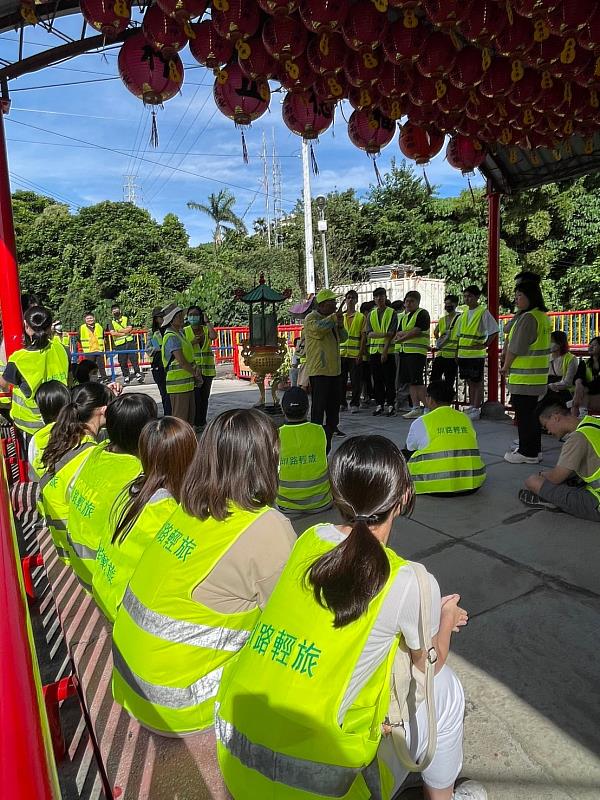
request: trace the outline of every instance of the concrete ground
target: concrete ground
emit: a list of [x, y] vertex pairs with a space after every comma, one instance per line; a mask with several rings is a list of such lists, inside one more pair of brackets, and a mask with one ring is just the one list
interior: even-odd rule
[[[600, 671], [598, 653], [600, 626], [600, 526], [562, 514], [528, 509], [517, 499], [517, 490], [532, 467], [507, 464], [502, 457], [516, 435], [511, 421], [493, 422], [475, 422], [482, 454], [488, 468], [487, 482], [476, 495], [451, 499], [419, 497], [412, 518], [396, 522], [389, 544], [403, 556], [423, 562], [438, 579], [443, 594], [461, 592], [461, 604], [470, 612], [470, 624], [453, 639], [451, 663], [463, 681], [467, 700], [464, 775], [484, 782], [491, 800], [599, 800], [600, 796]], [[342, 414], [340, 426], [348, 435], [379, 433], [403, 446], [410, 423], [400, 418], [373, 418], [368, 409], [357, 415]], [[236, 380], [216, 379], [211, 398], [209, 418], [229, 408], [250, 407], [259, 400], [257, 387]], [[555, 464], [560, 444], [543, 436], [544, 467]], [[308, 517], [293, 524], [299, 533], [317, 520]], [[143, 390], [159, 399], [155, 385], [147, 385]], [[82, 769], [79, 764], [77, 785], [83, 790]], [[421, 798], [419, 791], [405, 793], [407, 798]], [[91, 797], [85, 790], [66, 796]], [[318, 519], [336, 519], [333, 511]], [[83, 734], [79, 725], [74, 740]], [[342, 440], [335, 436], [334, 447]]]

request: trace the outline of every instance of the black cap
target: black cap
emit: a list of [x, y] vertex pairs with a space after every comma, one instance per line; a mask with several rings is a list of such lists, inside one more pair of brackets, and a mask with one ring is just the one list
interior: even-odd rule
[[152, 317], [154, 318], [158, 316], [162, 316], [163, 315], [163, 311], [162, 307], [154, 307], [152, 311]]
[[309, 405], [308, 394], [300, 387], [293, 387], [285, 391], [281, 402], [282, 408], [285, 414], [296, 418], [307, 413]]

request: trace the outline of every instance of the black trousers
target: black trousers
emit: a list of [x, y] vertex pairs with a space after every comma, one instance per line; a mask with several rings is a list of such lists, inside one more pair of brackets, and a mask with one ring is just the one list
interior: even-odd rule
[[324, 426], [327, 439], [327, 452], [329, 452], [332, 436], [339, 424], [339, 391], [340, 375], [335, 376], [310, 376], [311, 396], [311, 422]]
[[106, 379], [106, 374], [104, 360], [104, 356], [98, 353], [94, 354], [88, 353], [83, 353], [85, 359], [93, 361], [98, 367], [99, 375], [101, 379]]
[[347, 389], [348, 377], [350, 378], [351, 388], [351, 398], [350, 405], [359, 407], [360, 403], [361, 383], [361, 364], [356, 362], [356, 358], [351, 358], [343, 357], [341, 361], [340, 390], [340, 407], [347, 407]]
[[170, 397], [167, 392], [166, 387], [166, 373], [162, 364], [159, 366], [154, 364], [151, 369], [154, 380], [159, 390], [163, 408], [163, 414], [166, 416], [170, 416], [172, 410]]
[[524, 395], [511, 393], [511, 402], [515, 412], [518, 430], [519, 440], [518, 452], [527, 457], [537, 457], [541, 450], [541, 429], [536, 413], [536, 407], [539, 401], [537, 396]]
[[455, 359], [438, 356], [433, 359], [431, 370], [430, 379], [432, 381], [444, 380], [454, 386], [458, 372], [458, 365]]
[[377, 404], [382, 406], [385, 404], [393, 406], [395, 405], [396, 392], [395, 388], [396, 376], [396, 362], [394, 354], [388, 354], [387, 359], [383, 364], [381, 361], [381, 353], [370, 354], [370, 361], [373, 378], [375, 400]]
[[197, 427], [202, 427], [206, 425], [209, 400], [213, 377], [209, 377], [203, 376], [203, 382], [201, 386], [194, 389], [195, 399], [195, 420], [194, 425]]
[[140, 371], [137, 352], [120, 352], [123, 351], [132, 350], [135, 345], [135, 342], [126, 342], [120, 345], [114, 345], [114, 350], [117, 351], [117, 358], [124, 379], [129, 379], [129, 367], [128, 363], [130, 361], [134, 374], [139, 375]]
[[362, 361], [360, 366], [361, 370], [361, 379], [363, 396], [366, 400], [370, 400], [374, 398], [373, 390], [371, 366], [370, 361]]

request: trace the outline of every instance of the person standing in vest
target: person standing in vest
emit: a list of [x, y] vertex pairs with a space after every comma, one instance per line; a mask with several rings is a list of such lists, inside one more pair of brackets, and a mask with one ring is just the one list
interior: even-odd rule
[[[540, 413], [540, 422], [549, 434], [560, 440], [565, 439], [557, 464], [553, 469], [537, 473], [528, 477], [525, 481], [526, 488], [519, 491], [519, 499], [527, 506], [557, 508], [570, 515], [598, 523], [600, 522], [600, 418], [587, 416], [582, 419], [574, 418], [567, 407], [557, 403], [543, 408]], [[571, 479], [576, 476], [584, 485], [573, 485]]]
[[64, 332], [62, 324], [60, 320], [54, 320], [52, 327], [54, 336], [60, 339], [61, 343], [65, 348], [68, 354], [70, 355], [71, 347], [70, 334]]
[[[399, 647], [410, 654], [414, 672], [424, 672], [426, 656], [419, 633], [421, 597], [416, 575], [405, 559], [387, 546], [394, 520], [411, 512], [415, 493], [403, 458], [395, 444], [382, 436], [359, 436], [345, 441], [331, 458], [330, 471], [334, 503], [341, 516], [340, 524], [317, 524], [300, 536], [279, 581], [246, 646], [224, 670], [215, 708], [219, 763], [228, 789], [236, 800], [275, 799], [314, 800], [325, 797], [390, 800], [408, 775], [399, 761], [389, 735], [383, 735], [389, 710], [392, 666]], [[431, 598], [431, 632], [436, 655], [434, 684], [438, 744], [433, 759], [423, 773], [426, 796], [438, 800], [486, 800], [486, 789], [472, 781], [453, 788], [462, 766], [464, 696], [460, 681], [446, 663], [452, 634], [468, 622], [467, 613], [458, 607], [459, 594], [442, 598], [435, 577], [425, 574]], [[428, 743], [427, 706], [410, 693], [404, 725], [412, 758], [422, 759]]]
[[212, 383], [216, 373], [214, 353], [211, 345], [217, 338], [217, 333], [204, 312], [198, 305], [188, 307], [187, 317], [189, 324], [184, 329], [184, 335], [192, 345], [194, 356], [194, 362], [202, 374], [202, 383], [194, 387], [195, 399], [195, 417], [194, 424], [197, 429], [201, 429], [206, 425], [209, 400]]
[[539, 399], [546, 393], [550, 359], [550, 341], [551, 325], [546, 313], [547, 309], [539, 285], [535, 283], [521, 283], [515, 293], [515, 302], [518, 309], [515, 320], [510, 330], [507, 353], [500, 372], [506, 376], [517, 423], [519, 442], [517, 449], [505, 452], [504, 459], [511, 464], [538, 463], [541, 459], [541, 430], [536, 410]]
[[395, 401], [396, 391], [395, 386], [396, 374], [394, 350], [392, 342], [396, 334], [398, 321], [396, 313], [387, 302], [387, 294], [385, 288], [379, 287], [374, 290], [373, 295], [375, 306], [367, 317], [365, 335], [369, 353], [376, 405], [373, 415], [378, 416], [385, 412], [390, 417], [395, 415]]
[[121, 369], [124, 384], [129, 384], [134, 377], [130, 377], [129, 366], [130, 361], [133, 371], [133, 375], [139, 384], [144, 384], [144, 377], [140, 370], [137, 350], [135, 350], [136, 344], [132, 335], [133, 326], [129, 324], [128, 318], [122, 314], [119, 305], [115, 304], [111, 309], [112, 317], [109, 323], [109, 330], [111, 335], [112, 349], [117, 351], [118, 362]]
[[457, 324], [461, 313], [456, 310], [458, 303], [458, 296], [448, 294], [444, 300], [445, 316], [440, 319], [434, 330], [434, 335], [436, 342], [436, 354], [432, 364], [430, 380], [435, 381], [444, 380], [451, 385], [455, 386], [458, 370], [457, 358], [458, 352]]
[[[363, 340], [361, 343], [362, 355], [361, 372], [361, 408], [368, 408], [374, 401], [374, 396], [372, 374], [368, 342], [366, 340], [366, 328], [368, 323], [365, 321], [365, 329], [363, 333]], [[364, 315], [367, 320], [376, 303], [372, 300], [370, 301], [361, 303], [360, 312]]]
[[143, 471], [130, 485], [126, 486], [118, 500], [118, 514], [111, 513], [110, 523], [103, 531], [97, 551], [92, 583], [94, 599], [109, 621], [113, 623], [131, 577], [147, 546], [149, 546], [162, 526], [174, 513], [180, 500], [182, 484], [197, 447], [197, 438], [192, 425], [171, 416], [165, 416], [146, 423], [139, 437], [139, 456]]
[[104, 338], [104, 334], [102, 326], [96, 321], [93, 313], [89, 312], [84, 315], [84, 324], [80, 325], [79, 338], [81, 348], [87, 359], [93, 361], [97, 366], [101, 382], [108, 382], [105, 369], [104, 356], [105, 347]]
[[424, 309], [420, 308], [421, 295], [418, 291], [412, 290], [405, 295], [405, 312], [401, 320], [396, 338], [400, 352], [399, 381], [409, 385], [412, 410], [402, 416], [406, 419], [415, 419], [423, 413], [425, 401], [425, 375], [427, 358], [430, 342], [430, 314]]
[[[515, 292], [520, 283], [535, 283], [539, 286], [541, 286], [541, 275], [530, 271], [523, 271], [516, 274], [513, 279]], [[502, 331], [503, 341], [503, 345], [500, 357], [500, 364], [504, 362], [508, 348], [508, 338], [512, 325], [516, 319], [516, 317], [511, 318], [503, 321]]]
[[[395, 407], [397, 412], [405, 413], [411, 410], [410, 402], [410, 388], [408, 383], [404, 383], [400, 381], [400, 370], [402, 349], [402, 345], [394, 339], [390, 349], [393, 350], [396, 366], [395, 391], [396, 389]], [[391, 307], [396, 311], [399, 328], [405, 313], [404, 300], [396, 300], [391, 303]]]
[[67, 352], [58, 338], [52, 335], [52, 316], [48, 310], [41, 306], [30, 306], [24, 314], [25, 330], [29, 343], [25, 348], [15, 351], [8, 359], [0, 381], [0, 389], [7, 391], [12, 387], [11, 417], [24, 439], [24, 449], [26, 453], [30, 437], [37, 431], [44, 427], [44, 422], [35, 401], [35, 395], [41, 384], [51, 380], [57, 380], [67, 386], [69, 366]]
[[455, 397], [454, 385], [443, 380], [431, 382], [427, 387], [426, 404], [428, 413], [415, 420], [412, 424], [407, 437], [407, 450], [410, 454], [408, 466], [417, 494], [429, 494], [437, 496], [457, 496], [475, 493], [486, 480], [486, 467], [480, 455], [476, 434], [469, 416], [451, 407]]
[[182, 486], [180, 505], [155, 533], [135, 569], [117, 613], [113, 631], [113, 698], [143, 725], [159, 733], [173, 735], [205, 730], [213, 742], [215, 699], [224, 665], [235, 657], [252, 632], [288, 558], [296, 537], [289, 520], [272, 508], [278, 487], [279, 441], [275, 426], [264, 413], [251, 409], [226, 411], [208, 423]]
[[488, 344], [498, 332], [498, 323], [484, 305], [480, 303], [481, 291], [477, 286], [469, 285], [463, 292], [464, 302], [467, 307], [460, 316], [457, 325], [459, 378], [467, 381], [469, 394], [469, 407], [464, 411], [474, 420], [478, 420], [481, 415], [481, 408], [484, 398], [484, 370]]
[[111, 523], [111, 516], [119, 513], [120, 507], [117, 500], [122, 504], [125, 498], [121, 496], [124, 489], [139, 476], [142, 466], [138, 456], [140, 434], [146, 423], [157, 418], [157, 404], [149, 395], [128, 393], [114, 400], [106, 409], [106, 428], [109, 439], [95, 447], [74, 481], [70, 492], [67, 531], [70, 564], [80, 583], [87, 592], [91, 593], [93, 573], [96, 565], [96, 556], [101, 537]]
[[311, 421], [324, 427], [327, 439], [327, 445], [329, 450], [333, 434], [338, 430], [341, 362], [340, 355], [340, 343], [345, 342], [347, 334], [344, 324], [343, 308], [336, 309], [336, 294], [328, 289], [321, 289], [315, 297], [316, 307], [306, 316], [303, 332], [306, 357], [306, 371], [309, 377], [311, 390]]
[[317, 513], [325, 511], [331, 507], [332, 501], [328, 473], [326, 436], [323, 427], [307, 421], [309, 403], [307, 394], [301, 387], [289, 389], [284, 393], [281, 404], [286, 423], [279, 428], [280, 446], [279, 477], [279, 487], [277, 499], [277, 509], [288, 515], [300, 515]]
[[161, 308], [155, 307], [152, 312], [151, 335], [146, 350], [147, 354], [151, 360], [151, 372], [160, 394], [162, 404], [163, 412], [165, 416], [171, 415], [171, 402], [166, 386], [166, 375], [162, 360], [162, 347], [163, 335], [162, 331], [163, 321], [163, 313]]
[[347, 335], [346, 341], [340, 343], [341, 368], [340, 383], [340, 411], [348, 410], [347, 395], [348, 376], [350, 378], [351, 390], [350, 410], [352, 414], [359, 412], [360, 404], [362, 355], [364, 347], [364, 332], [366, 321], [365, 317], [356, 307], [358, 300], [358, 293], [354, 290], [349, 290], [345, 296], [346, 308], [344, 315], [344, 325]]
[[95, 447], [100, 430], [105, 424], [106, 409], [112, 399], [112, 394], [106, 386], [98, 383], [87, 383], [72, 389], [71, 402], [62, 408], [52, 429], [49, 440], [41, 459], [43, 474], [39, 482], [42, 508], [59, 558], [69, 564], [69, 555], [67, 539], [67, 525], [70, 493], [74, 481], [85, 461]]
[[183, 333], [184, 321], [183, 309], [173, 303], [163, 309], [163, 325], [164, 333], [162, 338], [161, 353], [162, 362], [166, 377], [166, 389], [171, 402], [172, 414], [194, 426], [196, 413], [194, 389], [196, 385], [200, 385], [203, 379], [200, 369], [194, 362], [194, 353], [192, 344]]

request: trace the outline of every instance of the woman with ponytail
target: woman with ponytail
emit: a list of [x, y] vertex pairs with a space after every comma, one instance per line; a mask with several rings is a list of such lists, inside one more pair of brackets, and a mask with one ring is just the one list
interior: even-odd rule
[[[424, 672], [426, 658], [419, 633], [421, 596], [414, 568], [387, 546], [394, 520], [412, 512], [414, 489], [402, 454], [390, 440], [379, 436], [358, 436], [344, 442], [330, 460], [330, 477], [334, 503], [341, 516], [340, 524], [319, 524], [308, 529], [298, 540], [288, 562], [250, 638], [236, 660], [224, 668], [216, 705], [216, 727], [219, 763], [228, 789], [236, 800], [314, 800], [325, 797], [365, 800], [369, 797], [390, 800], [408, 775], [392, 747], [388, 719], [392, 667], [400, 646], [410, 654], [414, 670]], [[428, 800], [485, 800], [485, 789], [471, 781], [453, 788], [461, 768], [464, 700], [461, 684], [446, 663], [452, 631], [467, 623], [467, 614], [457, 606], [459, 595], [441, 598], [437, 580], [428, 574], [431, 597], [431, 632], [437, 657], [435, 683], [438, 749], [423, 775]], [[420, 759], [428, 748], [427, 710], [418, 693], [402, 721], [413, 759]]]
[[59, 412], [41, 461], [44, 472], [39, 484], [42, 504], [48, 527], [60, 558], [68, 563], [67, 524], [70, 492], [76, 476], [95, 445], [100, 430], [105, 423], [106, 408], [112, 399], [112, 394], [106, 386], [98, 383], [89, 383], [73, 388], [70, 402]]
[[145, 549], [156, 536], [157, 532], [176, 509], [180, 500], [183, 481], [197, 447], [197, 438], [193, 428], [186, 422], [170, 415], [147, 423], [143, 429], [139, 441], [139, 455], [143, 473], [130, 483], [114, 505], [109, 525], [102, 536], [97, 552], [92, 584], [94, 597], [98, 605], [108, 619], [113, 623], [128, 583]]

